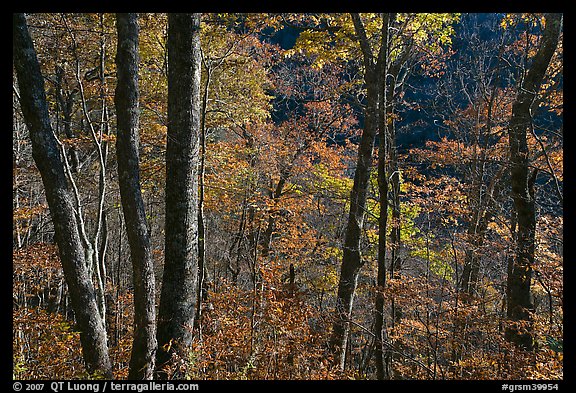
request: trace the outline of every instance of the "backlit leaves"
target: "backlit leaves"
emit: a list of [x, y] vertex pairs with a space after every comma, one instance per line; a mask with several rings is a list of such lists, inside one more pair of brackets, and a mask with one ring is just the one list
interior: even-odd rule
[[[563, 220], [552, 187], [563, 182], [563, 132], [559, 120], [563, 112], [563, 52], [561, 46], [555, 55], [533, 111], [534, 133], [528, 132], [530, 169], [539, 169], [536, 185], [536, 261], [533, 267], [532, 292], [535, 307], [532, 323], [538, 348], [529, 354], [505, 342], [507, 266], [514, 247], [514, 227], [510, 216], [508, 123], [516, 94], [515, 81], [538, 46], [542, 16], [529, 14], [504, 16], [505, 34], [520, 34], [503, 43], [501, 58], [490, 58], [477, 73], [471, 61], [453, 74], [449, 59], [463, 54], [450, 49], [459, 14], [399, 13], [391, 30], [391, 62], [404, 55], [417, 79], [407, 77], [394, 120], [399, 132], [416, 133], [421, 125], [410, 121], [410, 111], [416, 109], [430, 124], [435, 118], [435, 138], [416, 147], [397, 146], [401, 186], [399, 222], [388, 212], [387, 241], [395, 228], [400, 228], [400, 248], [387, 242], [387, 286], [376, 286], [379, 199], [376, 173], [372, 174], [360, 246], [363, 269], [359, 276], [352, 317], [346, 370], [334, 368], [326, 348], [333, 319], [358, 142], [363, 125], [363, 61], [350, 14], [202, 14], [202, 95], [207, 82], [204, 216], [206, 225], [206, 299], [190, 352], [177, 363], [189, 379], [364, 379], [374, 377], [372, 326], [376, 293], [384, 297], [388, 348], [393, 350], [394, 379], [546, 379], [563, 377]], [[13, 345], [14, 379], [88, 379], [82, 364], [78, 334], [74, 326], [49, 214], [15, 97], [13, 208]], [[62, 144], [81, 153], [78, 184], [89, 192], [80, 200], [89, 226], [95, 225], [90, 208], [97, 190], [93, 142], [79, 111], [73, 67], [72, 36], [63, 22], [67, 22], [78, 44], [82, 72], [93, 71], [101, 32], [106, 38], [106, 94], [111, 128], [100, 139], [108, 143], [110, 184], [106, 195], [109, 237], [107, 252], [107, 327], [115, 378], [127, 379], [133, 330], [133, 292], [125, 231], [114, 170], [114, 115], [110, 99], [114, 84], [114, 18], [112, 14], [33, 14], [29, 18], [45, 76], [51, 112], [57, 111], [55, 83], [56, 65], [63, 68], [62, 88], [73, 97], [72, 136], [63, 135], [62, 112], [51, 116]], [[140, 14], [140, 172], [156, 270], [163, 265], [163, 203], [166, 133], [166, 14]], [[464, 82], [437, 93], [455, 95], [448, 114], [421, 101], [414, 91], [419, 80], [458, 81]], [[373, 57], [379, 52], [382, 14], [361, 13]], [[268, 41], [285, 25], [300, 26], [296, 47], [286, 51]], [[90, 117], [98, 120], [101, 84], [95, 79], [85, 83]], [[463, 273], [472, 255], [478, 263], [477, 287], [468, 295], [462, 289]], [[393, 249], [401, 262], [393, 277], [389, 274]], [[483, 242], [473, 243], [479, 237], [480, 217], [486, 217]], [[498, 80], [496, 70], [511, 74]]]

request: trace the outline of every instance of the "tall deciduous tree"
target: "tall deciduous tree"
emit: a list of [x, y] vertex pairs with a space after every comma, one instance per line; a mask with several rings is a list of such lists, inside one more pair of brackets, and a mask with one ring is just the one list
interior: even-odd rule
[[386, 170], [386, 159], [388, 154], [389, 136], [388, 126], [390, 122], [388, 116], [388, 101], [391, 97], [389, 85], [387, 78], [389, 66], [389, 55], [390, 41], [389, 28], [396, 18], [396, 14], [384, 14], [382, 18], [382, 42], [377, 64], [382, 68], [378, 72], [380, 91], [378, 108], [379, 112], [378, 124], [379, 132], [379, 143], [377, 173], [379, 193], [379, 198], [380, 213], [379, 220], [377, 285], [375, 308], [375, 317], [374, 330], [376, 347], [374, 351], [377, 373], [377, 380], [390, 379], [390, 357], [383, 347], [385, 334], [384, 311], [384, 290], [386, 283], [386, 240], [388, 208], [388, 195], [389, 187]]
[[[362, 51], [364, 66], [364, 80], [367, 89], [364, 127], [358, 150], [358, 155], [352, 191], [350, 195], [350, 206], [348, 222], [346, 227], [340, 276], [337, 295], [336, 316], [330, 341], [331, 350], [335, 357], [333, 362], [344, 369], [346, 348], [350, 324], [349, 324], [357, 282], [359, 272], [363, 264], [360, 252], [360, 242], [365, 214], [369, 182], [372, 166], [374, 142], [378, 131], [378, 109], [382, 78], [385, 74], [387, 46], [387, 34], [383, 34], [376, 58], [372, 51], [362, 20], [358, 14], [351, 14], [358, 42]], [[384, 262], [384, 255], [380, 255], [382, 262]], [[385, 227], [379, 230], [385, 232]], [[388, 187], [382, 183], [381, 187]], [[387, 24], [383, 29], [387, 29]]]
[[[159, 349], [157, 353], [157, 377], [165, 378], [173, 360], [184, 355], [192, 340], [192, 331], [196, 312], [198, 269], [198, 159], [201, 105], [200, 94], [201, 57], [200, 50], [200, 14], [168, 14], [168, 124], [166, 158], [166, 176], [165, 261], [158, 319], [157, 334]], [[171, 376], [178, 378], [184, 376], [177, 371]]]
[[[534, 186], [537, 170], [530, 171], [530, 153], [527, 141], [527, 135], [532, 125], [533, 105], [540, 89], [548, 67], [558, 44], [563, 21], [563, 14], [547, 14], [544, 19], [545, 25], [540, 45], [532, 61], [531, 65], [519, 87], [516, 99], [512, 106], [512, 113], [508, 129], [510, 150], [512, 195], [517, 226], [516, 233], [516, 248], [513, 263], [508, 279], [508, 293], [507, 316], [511, 323], [507, 328], [505, 334], [506, 338], [520, 347], [529, 350], [533, 350], [533, 337], [531, 323], [531, 313], [534, 307], [531, 301], [530, 290], [535, 253], [535, 236], [536, 224], [535, 193]], [[527, 327], [522, 325], [528, 323]]]
[[[403, 14], [395, 16], [406, 30], [407, 44], [392, 45], [388, 36], [388, 26], [389, 14], [368, 14], [361, 17], [359, 14], [343, 15], [310, 14], [302, 18], [295, 19], [315, 21], [319, 25], [305, 27], [296, 44], [310, 53], [318, 54], [315, 64], [320, 67], [327, 61], [347, 59], [357, 55], [362, 61], [363, 67], [362, 74], [366, 91], [363, 102], [364, 126], [358, 149], [358, 157], [353, 186], [350, 196], [350, 207], [348, 221], [344, 236], [343, 255], [336, 304], [335, 319], [330, 344], [331, 350], [334, 355], [334, 361], [340, 368], [344, 367], [350, 320], [356, 284], [363, 262], [360, 251], [362, 230], [365, 216], [369, 180], [372, 166], [374, 143], [380, 128], [388, 128], [388, 119], [383, 120], [393, 109], [385, 100], [389, 98], [385, 92], [387, 82], [397, 84], [398, 70], [390, 78], [389, 59], [397, 59], [394, 63], [396, 68], [401, 68], [412, 48], [412, 41], [422, 45], [428, 50], [449, 42], [450, 29], [445, 27], [454, 17], [448, 14], [423, 14], [421, 18]], [[385, 283], [385, 238], [380, 239], [379, 269], [384, 269], [378, 283]], [[382, 166], [379, 184], [379, 191], [388, 193], [388, 177], [385, 173], [386, 166]], [[382, 218], [379, 224], [381, 237], [386, 235], [386, 219]], [[383, 165], [386, 158], [386, 144], [383, 144], [379, 155]], [[395, 231], [396, 236], [394, 240], [395, 250], [399, 248], [399, 231]], [[395, 195], [399, 195], [399, 177], [395, 178]], [[391, 129], [381, 134], [383, 140], [389, 136]], [[399, 221], [399, 207], [394, 216], [395, 221]], [[382, 201], [380, 208], [387, 207], [387, 201]], [[382, 339], [377, 337], [376, 341], [381, 345]], [[399, 197], [393, 200], [399, 205]], [[381, 211], [380, 215], [387, 215], [386, 211]]]
[[119, 182], [122, 205], [131, 255], [133, 270], [134, 300], [134, 334], [129, 373], [129, 379], [153, 379], [157, 343], [156, 336], [155, 285], [153, 261], [144, 205], [140, 189], [139, 148], [139, 108], [138, 69], [139, 29], [136, 14], [130, 14], [117, 14], [116, 21], [118, 39], [116, 60], [117, 72], [117, 84], [115, 94], [115, 101], [118, 127], [116, 145]]
[[112, 371], [109, 356], [106, 332], [103, 319], [99, 311], [94, 289], [86, 263], [84, 250], [74, 209], [74, 201], [65, 172], [57, 141], [51, 127], [43, 80], [33, 43], [28, 31], [24, 14], [13, 14], [13, 55], [20, 93], [20, 102], [25, 121], [30, 132], [34, 160], [41, 174], [47, 200], [54, 226], [55, 236], [78, 327], [86, 366], [89, 374], [112, 378]]

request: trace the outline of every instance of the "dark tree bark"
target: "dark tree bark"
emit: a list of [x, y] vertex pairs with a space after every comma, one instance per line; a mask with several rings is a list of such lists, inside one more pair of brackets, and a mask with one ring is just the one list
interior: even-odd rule
[[[264, 231], [262, 239], [262, 257], [268, 257], [271, 249], [272, 238], [276, 225], [276, 218], [274, 213], [270, 213], [265, 231]], [[285, 170], [282, 170], [280, 174], [280, 178], [273, 192], [271, 191], [269, 196], [272, 201], [277, 202], [281, 196], [285, 185], [287, 180], [290, 175], [290, 170], [289, 169]]]
[[367, 102], [365, 124], [358, 151], [358, 156], [353, 185], [350, 198], [351, 201], [343, 248], [343, 255], [337, 295], [336, 316], [330, 341], [331, 350], [335, 357], [334, 362], [342, 368], [344, 367], [345, 356], [349, 327], [349, 321], [352, 309], [354, 295], [357, 284], [358, 275], [363, 264], [360, 252], [360, 241], [362, 228], [364, 220], [367, 194], [370, 174], [372, 166], [372, 158], [374, 142], [376, 131], [376, 122], [375, 115], [377, 108], [377, 93], [370, 88], [367, 97]]
[[25, 121], [29, 130], [32, 144], [32, 155], [41, 175], [50, 212], [54, 226], [55, 236], [78, 328], [86, 367], [90, 375], [100, 375], [108, 378], [112, 377], [105, 326], [97, 305], [94, 288], [86, 266], [85, 255], [74, 210], [74, 202], [65, 173], [57, 141], [51, 128], [44, 84], [33, 43], [28, 31], [24, 14], [13, 14], [13, 56], [20, 93], [20, 102]]
[[527, 144], [527, 134], [532, 124], [532, 106], [539, 91], [547, 69], [558, 44], [563, 20], [562, 14], [545, 14], [546, 25], [541, 40], [540, 46], [524, 79], [519, 87], [516, 99], [512, 106], [512, 113], [508, 128], [510, 149], [512, 197], [517, 220], [516, 247], [511, 273], [508, 278], [508, 288], [509, 294], [507, 308], [507, 316], [509, 323], [505, 332], [506, 339], [519, 347], [529, 350], [533, 350], [533, 336], [531, 324], [531, 313], [534, 309], [531, 299], [530, 289], [534, 259], [536, 217], [534, 183], [537, 171], [529, 172], [529, 148]]
[[[65, 71], [62, 66], [57, 65], [55, 73], [56, 79], [56, 98], [59, 109], [62, 113], [64, 129], [64, 132], [67, 138], [71, 139], [76, 137], [72, 129], [72, 120], [74, 100], [77, 93], [77, 89], [64, 93], [63, 80]], [[72, 173], [77, 173], [79, 165], [79, 158], [77, 149], [71, 145], [68, 149], [70, 165]]]
[[157, 347], [156, 334], [155, 284], [153, 261], [144, 204], [140, 189], [139, 146], [139, 112], [138, 65], [139, 28], [136, 14], [119, 14], [115, 17], [118, 36], [116, 61], [117, 71], [117, 84], [115, 92], [115, 102], [117, 118], [117, 135], [116, 146], [119, 183], [122, 206], [131, 255], [133, 271], [134, 301], [134, 336], [128, 377], [132, 380], [152, 379], [154, 375], [155, 357]]
[[386, 283], [386, 239], [388, 212], [388, 199], [389, 185], [386, 167], [386, 163], [389, 152], [388, 148], [391, 144], [388, 139], [390, 135], [388, 127], [389, 123], [389, 112], [390, 86], [387, 79], [388, 69], [389, 27], [395, 18], [395, 14], [384, 14], [382, 18], [382, 40], [379, 59], [377, 63], [378, 83], [380, 89], [379, 102], [379, 116], [378, 120], [379, 134], [379, 142], [377, 174], [378, 181], [380, 214], [379, 219], [377, 285], [375, 305], [375, 324], [374, 322], [376, 376], [378, 380], [390, 379], [391, 375], [389, 351], [384, 351], [384, 341], [387, 336], [385, 323], [384, 310], [385, 301], [384, 294]]
[[207, 295], [207, 291], [205, 287], [206, 272], [205, 255], [205, 244], [206, 232], [204, 216], [205, 184], [206, 143], [206, 118], [212, 70], [208, 62], [204, 62], [206, 68], [205, 79], [205, 84], [203, 90], [201, 106], [200, 133], [199, 139], [200, 143], [199, 173], [198, 211], [198, 288], [195, 321], [194, 319], [195, 327], [201, 329], [200, 323], [202, 316], [202, 302]]
[[[196, 311], [198, 274], [198, 162], [201, 104], [200, 95], [200, 77], [201, 69], [200, 46], [200, 14], [168, 14], [168, 128], [166, 158], [166, 185], [165, 262], [158, 319], [157, 334], [159, 350], [157, 352], [157, 377], [164, 378], [169, 377], [163, 369], [172, 364], [171, 359], [181, 358], [187, 359], [186, 352], [191, 342]], [[182, 374], [176, 371], [172, 378], [183, 378]]]
[[[372, 169], [373, 151], [375, 138], [378, 131], [378, 110], [380, 91], [381, 87], [379, 83], [381, 79], [378, 74], [384, 74], [385, 64], [381, 59], [386, 43], [382, 44], [377, 63], [373, 57], [363, 24], [358, 14], [352, 14], [355, 29], [363, 54], [365, 69], [364, 77], [367, 90], [364, 127], [360, 142], [354, 179], [350, 197], [350, 207], [343, 248], [343, 255], [336, 302], [335, 319], [330, 340], [330, 350], [334, 357], [332, 362], [343, 370], [345, 363], [345, 357], [354, 295], [357, 284], [358, 275], [363, 264], [360, 251], [360, 242], [365, 213], [370, 175]], [[384, 227], [379, 231], [385, 231]]]
[[[396, 106], [400, 91], [408, 74], [408, 70], [402, 72], [408, 61], [413, 54], [413, 44], [410, 40], [405, 45], [403, 50], [387, 68], [386, 77], [385, 103], [386, 106], [383, 112], [385, 119], [381, 126], [386, 128], [385, 136], [387, 140], [387, 155], [389, 159], [388, 165], [389, 183], [388, 187], [392, 222], [390, 233], [390, 260], [389, 271], [390, 277], [396, 279], [400, 277], [401, 261], [400, 253], [401, 243], [401, 216], [400, 195], [401, 191], [400, 186], [400, 172], [398, 162], [396, 125], [395, 119], [396, 115]], [[392, 318], [391, 322], [393, 330], [396, 323], [400, 321], [402, 314], [401, 308], [396, 304], [394, 296], [390, 295], [390, 302]], [[390, 369], [392, 359], [390, 357]]]
[[[465, 252], [464, 266], [462, 274], [460, 278], [459, 288], [465, 295], [463, 300], [467, 302], [475, 295], [480, 271], [480, 260], [478, 251], [484, 244], [487, 228], [490, 221], [494, 215], [495, 204], [501, 189], [503, 181], [502, 176], [506, 167], [503, 167], [492, 176], [492, 180], [486, 185], [487, 191], [481, 194], [480, 188], [474, 191], [477, 196], [474, 201], [473, 208], [471, 212], [472, 216], [467, 228], [467, 248]], [[478, 178], [477, 182], [480, 184], [483, 180]]]
[[473, 212], [472, 219], [468, 227], [467, 234], [467, 248], [465, 252], [464, 265], [460, 283], [460, 289], [467, 295], [464, 300], [468, 301], [475, 294], [476, 286], [478, 281], [480, 268], [480, 259], [477, 251], [483, 246], [486, 231], [489, 220], [489, 215], [483, 215], [479, 217], [482, 213], [479, 208]]
[[[492, 134], [493, 115], [494, 105], [497, 93], [497, 88], [500, 77], [497, 73], [487, 103], [487, 114], [486, 125], [481, 127], [483, 135], [475, 137], [475, 142], [482, 146], [479, 158], [471, 164], [469, 183], [476, 185], [472, 189], [469, 198], [471, 202], [471, 217], [467, 231], [467, 248], [465, 252], [464, 268], [460, 280], [460, 289], [465, 295], [463, 301], [469, 302], [475, 293], [480, 271], [480, 259], [477, 251], [483, 246], [488, 225], [494, 213], [494, 206], [503, 182], [502, 178], [505, 168], [501, 167], [495, 174], [490, 175], [487, 171], [485, 160], [488, 147], [488, 135]], [[487, 176], [492, 179], [486, 184]]]

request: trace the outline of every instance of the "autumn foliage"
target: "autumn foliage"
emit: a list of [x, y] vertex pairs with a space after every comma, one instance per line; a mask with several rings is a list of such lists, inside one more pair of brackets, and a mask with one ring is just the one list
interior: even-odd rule
[[[403, 35], [394, 36], [393, 57], [409, 44], [416, 55], [405, 63], [406, 81], [394, 96], [397, 149], [397, 170], [400, 181], [400, 221], [388, 220], [388, 228], [379, 228], [380, 200], [394, 195], [379, 195], [375, 169], [371, 175], [360, 244], [363, 265], [358, 278], [343, 371], [334, 365], [328, 342], [335, 318], [339, 275], [359, 141], [363, 131], [365, 97], [359, 48], [355, 44], [351, 19], [347, 14], [312, 14], [295, 17], [282, 14], [202, 14], [202, 131], [204, 139], [202, 183], [205, 236], [204, 280], [199, 290], [200, 310], [188, 353], [172, 363], [167, 373], [195, 380], [374, 379], [374, 306], [377, 293], [384, 297], [385, 343], [393, 380], [519, 379], [563, 380], [563, 131], [562, 44], [557, 48], [534, 109], [533, 129], [527, 135], [530, 168], [535, 170], [537, 212], [531, 293], [534, 306], [530, 321], [511, 322], [506, 316], [510, 259], [515, 251], [516, 219], [511, 212], [508, 125], [517, 93], [516, 78], [538, 47], [542, 19], [514, 14], [501, 20], [494, 63], [484, 64], [463, 47], [450, 46], [461, 31], [453, 28], [459, 21], [450, 14], [401, 14], [396, 23]], [[113, 14], [35, 14], [27, 17], [45, 79], [55, 133], [71, 169], [79, 210], [86, 235], [101, 256], [91, 278], [105, 302], [105, 323], [114, 378], [127, 379], [132, 344], [134, 308], [132, 269], [119, 192], [114, 142], [115, 31]], [[87, 379], [82, 350], [39, 173], [34, 163], [15, 84], [13, 142], [13, 379]], [[167, 121], [166, 14], [140, 14], [140, 177], [159, 297], [163, 263]], [[386, 287], [377, 286], [378, 235], [392, 236], [392, 225], [399, 226], [399, 270], [387, 276]], [[510, 322], [533, 332], [534, 349], [527, 352], [505, 339], [504, 331]], [[275, 33], [298, 26], [302, 31], [295, 46], [287, 50], [274, 41]], [[398, 142], [427, 122], [435, 130], [413, 145]], [[373, 43], [380, 37], [377, 14], [362, 14]], [[416, 93], [418, 82], [454, 96], [430, 97], [431, 91]], [[90, 79], [88, 71], [102, 72], [102, 78]], [[387, 242], [387, 264], [393, 246]], [[376, 145], [373, 165], [381, 153]], [[394, 170], [387, 160], [388, 179]], [[92, 137], [90, 121], [97, 132]]]

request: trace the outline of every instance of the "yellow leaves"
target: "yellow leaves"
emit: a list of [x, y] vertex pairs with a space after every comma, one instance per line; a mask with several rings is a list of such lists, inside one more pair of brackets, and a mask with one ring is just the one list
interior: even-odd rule
[[504, 238], [509, 238], [510, 236], [510, 230], [504, 225], [500, 222], [492, 221], [487, 226], [489, 230], [493, 231], [498, 234]]
[[[338, 285], [339, 277], [339, 270], [336, 268], [341, 260], [341, 256], [334, 256], [338, 258], [334, 264], [330, 264], [323, 267], [311, 280], [314, 287], [321, 291], [335, 291]], [[333, 249], [335, 248], [329, 247], [327, 249]], [[342, 252], [338, 252], [339, 255]]]
[[342, 258], [342, 249], [339, 247], [326, 247], [324, 251], [324, 257], [327, 258], [332, 258], [336, 260], [338, 260]]
[[510, 26], [514, 25], [516, 23], [512, 14], [507, 14], [502, 20], [500, 23], [500, 27], [505, 30]]
[[417, 42], [421, 43], [425, 43], [431, 47], [450, 44], [451, 40], [450, 36], [454, 33], [452, 23], [457, 22], [461, 14], [453, 13], [417, 13], [415, 14], [400, 14], [398, 18], [400, 22], [408, 21], [407, 29], [406, 33]]
[[237, 34], [222, 26], [214, 24], [204, 24], [201, 36], [204, 60], [203, 87], [206, 82], [206, 76], [209, 72], [211, 76], [210, 81], [209, 98], [216, 97], [208, 100], [208, 113], [206, 121], [208, 128], [236, 123], [238, 124], [266, 120], [269, 116], [271, 97], [266, 93], [271, 85], [267, 69], [271, 65], [272, 51], [277, 52], [281, 49], [269, 47], [252, 35], [243, 35]]
[[325, 193], [333, 198], [346, 199], [349, 194], [352, 187], [352, 179], [346, 177], [338, 176], [334, 171], [330, 170], [326, 165], [320, 163], [313, 166], [312, 173], [317, 180], [313, 182], [313, 187], [319, 192]]
[[356, 42], [349, 39], [354, 30], [348, 14], [325, 14], [321, 17], [327, 21], [333, 29], [331, 31], [325, 30], [318, 30], [308, 29], [303, 31], [299, 36], [294, 47], [288, 51], [287, 56], [292, 56], [297, 53], [301, 53], [314, 58], [312, 68], [321, 69], [326, 63], [333, 62], [340, 62], [350, 59], [352, 54], [357, 48]]
[[520, 22], [529, 23], [533, 26], [541, 22], [543, 28], [545, 24], [544, 14], [524, 13], [507, 13], [504, 17], [500, 23], [500, 27], [505, 30], [511, 27], [517, 26]]
[[173, 339], [170, 339], [170, 341], [162, 346], [162, 350], [166, 352], [169, 352], [171, 348], [173, 343]]
[[[359, 57], [359, 48], [357, 40], [353, 38], [356, 34], [352, 21], [349, 14], [332, 14], [325, 17], [333, 28], [330, 32], [326, 29], [309, 29], [302, 32], [298, 38], [295, 47], [286, 53], [286, 56], [292, 56], [296, 53], [304, 53], [308, 56], [314, 57], [313, 67], [321, 69], [326, 62], [340, 62]], [[451, 45], [451, 36], [454, 32], [452, 24], [458, 20], [460, 14], [437, 13], [439, 14], [418, 13], [414, 14], [399, 14], [397, 19], [403, 29], [393, 37], [395, 41], [391, 52], [392, 60], [401, 53], [404, 40], [409, 39], [415, 41], [421, 47], [428, 51], [438, 51], [442, 47]], [[378, 14], [360, 14], [373, 55], [379, 51], [382, 19]]]

